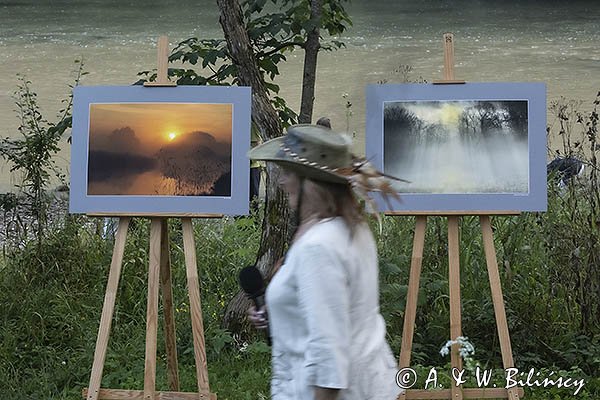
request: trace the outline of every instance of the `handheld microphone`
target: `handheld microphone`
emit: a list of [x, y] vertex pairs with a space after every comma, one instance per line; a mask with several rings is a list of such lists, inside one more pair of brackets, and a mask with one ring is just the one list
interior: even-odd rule
[[[240, 271], [239, 278], [240, 285], [242, 289], [253, 302], [257, 311], [258, 311], [265, 306], [265, 300], [264, 296], [265, 292], [265, 285], [261, 272], [254, 266], [247, 266]], [[268, 320], [267, 321], [267, 344], [271, 346], [271, 339], [269, 331]]]

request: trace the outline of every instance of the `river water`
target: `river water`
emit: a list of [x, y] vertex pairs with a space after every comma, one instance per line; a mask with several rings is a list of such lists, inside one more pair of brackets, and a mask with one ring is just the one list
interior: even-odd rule
[[[413, 67], [408, 79], [441, 79], [443, 63], [441, 34], [453, 31], [455, 38], [456, 78], [468, 81], [541, 81], [547, 84], [549, 102], [563, 97], [582, 100], [588, 108], [600, 88], [600, 1], [556, 1], [510, 0], [506, 1], [460, 0], [449, 1], [433, 0], [356, 0], [347, 6], [354, 25], [338, 39], [346, 43], [346, 49], [319, 55], [315, 116], [329, 115], [335, 128], [356, 132], [356, 152], [364, 152], [364, 86], [378, 81], [401, 82], [405, 75], [396, 71], [401, 64]], [[154, 68], [156, 64], [155, 41], [159, 35], [168, 35], [172, 46], [189, 37], [215, 38], [222, 37], [216, 2], [205, 0], [147, 0], [143, 1], [101, 0], [0, 0], [0, 136], [17, 137], [18, 121], [12, 96], [18, 83], [16, 74], [21, 73], [31, 80], [45, 116], [51, 120], [60, 108], [73, 80], [74, 60], [83, 56], [88, 74], [82, 79], [82, 85], [127, 85], [137, 80], [136, 72]], [[302, 52], [290, 53], [276, 81], [281, 87], [281, 94], [295, 110], [299, 109], [302, 63]], [[9, 172], [9, 167], [2, 163], [0, 167], [0, 192], [8, 190], [20, 178]], [[69, 151], [66, 142], [57, 163], [68, 172]]]

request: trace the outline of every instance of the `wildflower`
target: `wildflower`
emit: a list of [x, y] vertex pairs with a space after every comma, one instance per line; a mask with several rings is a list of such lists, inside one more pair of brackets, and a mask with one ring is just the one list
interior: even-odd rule
[[457, 344], [460, 346], [459, 351], [461, 358], [465, 359], [474, 354], [475, 353], [474, 346], [469, 342], [467, 337], [460, 336], [453, 340], [448, 340], [445, 345], [441, 348], [440, 353], [441, 356], [445, 356], [449, 354], [452, 345]]

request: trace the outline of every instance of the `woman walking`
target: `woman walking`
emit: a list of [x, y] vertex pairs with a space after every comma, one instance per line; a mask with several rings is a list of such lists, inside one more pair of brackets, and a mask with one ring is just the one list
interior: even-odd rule
[[[250, 159], [274, 162], [281, 167], [280, 185], [287, 194], [290, 208], [295, 212], [298, 225], [285, 259], [267, 287], [266, 304], [272, 340], [272, 373], [271, 391], [273, 400], [394, 400], [400, 392], [395, 379], [397, 371], [395, 359], [385, 339], [385, 322], [379, 311], [378, 262], [376, 245], [357, 197], [381, 184], [389, 189], [384, 177], [371, 177], [373, 170], [364, 168], [352, 158], [349, 139], [322, 126], [314, 125], [297, 125], [289, 127], [285, 136], [269, 141], [249, 151]], [[250, 309], [249, 318], [257, 327], [265, 327], [267, 322], [262, 310]]]

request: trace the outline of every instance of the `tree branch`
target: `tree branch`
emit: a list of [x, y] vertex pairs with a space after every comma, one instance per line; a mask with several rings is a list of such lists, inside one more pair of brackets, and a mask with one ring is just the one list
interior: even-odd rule
[[272, 49], [267, 52], [261, 52], [256, 55], [260, 58], [269, 56], [283, 49], [288, 47], [297, 46], [304, 49], [306, 48], [306, 42], [286, 42], [288, 43], [283, 43], [280, 45], [276, 46]]

